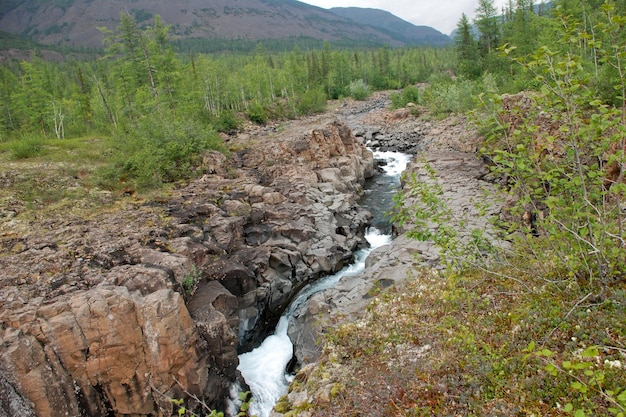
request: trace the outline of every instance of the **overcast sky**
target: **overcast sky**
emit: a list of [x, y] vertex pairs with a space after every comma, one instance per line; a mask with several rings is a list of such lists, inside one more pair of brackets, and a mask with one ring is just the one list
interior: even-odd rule
[[[417, 25], [421, 25], [433, 27], [443, 33], [448, 35], [455, 29], [460, 18], [463, 12], [467, 15], [471, 22], [475, 14], [475, 10], [479, 0], [396, 0], [392, 1], [378, 0], [299, 0], [305, 3], [325, 8], [338, 7], [351, 7], [374, 8], [388, 11], [402, 19]], [[494, 0], [499, 13], [502, 5], [506, 4], [507, 0]]]

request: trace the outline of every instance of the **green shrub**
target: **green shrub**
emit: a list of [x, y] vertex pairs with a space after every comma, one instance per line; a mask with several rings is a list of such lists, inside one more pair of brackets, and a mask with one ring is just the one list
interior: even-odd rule
[[400, 92], [396, 92], [391, 94], [392, 108], [395, 109], [406, 107], [407, 104], [410, 103], [418, 104], [419, 100], [419, 91], [417, 87], [413, 86], [408, 86]]
[[425, 105], [435, 114], [458, 113], [469, 111], [475, 107], [476, 101], [475, 97], [481, 92], [481, 85], [479, 81], [468, 80], [463, 78], [459, 78], [451, 82], [446, 80], [440, 83], [432, 84], [424, 92], [423, 96]]
[[326, 96], [324, 92], [320, 89], [311, 89], [300, 95], [297, 105], [297, 110], [299, 114], [304, 115], [309, 115], [325, 111], [326, 105]]
[[215, 128], [220, 132], [226, 132], [239, 129], [241, 122], [237, 117], [234, 111], [230, 110], [226, 110], [221, 112], [214, 122]]
[[43, 152], [44, 138], [37, 135], [27, 135], [13, 141], [9, 146], [10, 150], [10, 154], [12, 159], [25, 159], [34, 157], [39, 155]]
[[350, 95], [353, 99], [358, 100], [366, 100], [371, 94], [371, 88], [361, 79], [350, 82], [349, 89]]
[[246, 113], [248, 117], [251, 121], [260, 125], [266, 124], [269, 119], [269, 114], [266, 108], [256, 101], [248, 106]]
[[210, 149], [220, 149], [221, 143], [214, 131], [191, 120], [178, 120], [156, 115], [154, 117], [146, 118], [128, 129], [128, 131], [118, 134], [116, 148], [113, 153], [111, 163], [100, 170], [100, 185], [109, 188], [118, 188], [123, 184], [131, 183], [135, 188], [151, 188], [158, 187], [162, 184], [192, 177], [198, 170], [202, 157], [203, 151]]
[[290, 119], [292, 120], [298, 117], [298, 111], [296, 107], [296, 100], [288, 99], [280, 99], [273, 103], [270, 109], [270, 114], [271, 118], [276, 120], [285, 119]]

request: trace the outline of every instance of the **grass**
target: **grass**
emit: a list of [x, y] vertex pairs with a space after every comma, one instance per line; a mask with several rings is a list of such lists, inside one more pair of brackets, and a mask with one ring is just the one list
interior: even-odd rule
[[156, 112], [115, 129], [110, 135], [58, 139], [46, 137], [39, 132], [3, 139], [0, 143], [0, 159], [3, 163], [0, 169], [0, 179], [5, 187], [0, 192], [0, 201], [12, 206], [11, 211], [50, 210], [58, 206], [79, 206], [94, 207], [110, 201], [112, 197], [149, 193], [166, 188], [168, 184], [189, 180], [203, 174], [202, 161], [205, 150], [224, 150], [222, 141], [212, 127], [194, 119], [176, 118], [168, 113]]
[[95, 188], [92, 183], [95, 174], [100, 167], [106, 164], [111, 147], [111, 139], [106, 137], [81, 137], [69, 139], [43, 139], [36, 136], [0, 142], [0, 179], [2, 183], [0, 190], [0, 204], [7, 209], [17, 213], [64, 210], [71, 208], [93, 208], [109, 202], [111, 196]]
[[117, 199], [136, 194], [147, 195], [166, 191], [168, 183], [188, 179], [200, 174], [201, 155], [204, 149], [220, 148], [221, 144], [214, 133], [194, 125], [181, 123], [146, 123], [147, 127], [139, 127], [126, 136], [91, 136], [60, 139], [45, 138], [34, 134], [0, 141], [0, 210], [8, 212], [11, 217], [20, 214], [47, 215], [68, 210], [87, 209], [92, 210], [109, 204]]
[[[375, 299], [361, 318], [340, 325], [326, 339], [324, 356], [315, 370], [299, 376], [301, 390], [306, 390], [312, 400], [308, 411], [313, 416], [454, 416], [515, 416], [618, 415], [626, 405], [626, 372], [622, 366], [626, 361], [626, 289], [623, 282], [614, 284], [607, 299], [594, 300], [586, 290], [564, 282], [549, 282], [539, 275], [523, 277], [528, 289], [519, 282], [502, 278], [497, 272], [466, 271], [462, 274], [446, 274], [430, 270], [417, 270], [403, 285], [386, 290]], [[323, 393], [328, 386], [343, 387], [331, 400]]]

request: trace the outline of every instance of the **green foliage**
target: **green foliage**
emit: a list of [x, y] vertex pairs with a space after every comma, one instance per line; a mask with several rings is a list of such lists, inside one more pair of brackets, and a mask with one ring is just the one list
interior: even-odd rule
[[470, 110], [474, 108], [476, 103], [476, 96], [479, 94], [481, 85], [479, 81], [474, 81], [461, 78], [442, 82], [433, 83], [425, 90], [422, 96], [422, 102], [435, 114], [462, 113]]
[[12, 141], [9, 145], [10, 149], [10, 155], [12, 159], [26, 159], [41, 155], [44, 151], [45, 140], [40, 135], [34, 134], [27, 134], [22, 137]]
[[366, 100], [371, 94], [371, 89], [361, 78], [350, 83], [348, 88], [350, 96], [356, 100]]
[[451, 48], [387, 48], [360, 50], [335, 49], [330, 43], [321, 44], [318, 49], [304, 45], [289, 52], [268, 52], [268, 48], [255, 47], [254, 53], [176, 56], [172, 48], [169, 26], [155, 15], [151, 23], [141, 27], [136, 20], [146, 16], [133, 9], [121, 15], [119, 26], [113, 30], [104, 29], [106, 54], [98, 59], [84, 62], [69, 60], [59, 63], [46, 62], [33, 56], [30, 61], [0, 66], [0, 140], [12, 144], [15, 158], [35, 157], [39, 152], [48, 152], [48, 141], [44, 148], [29, 138], [72, 140], [78, 137], [104, 137], [103, 144], [114, 137], [113, 146], [102, 150], [103, 158], [95, 158], [98, 177], [92, 184], [108, 189], [130, 191], [188, 178], [201, 173], [198, 165], [203, 149], [220, 148], [213, 131], [229, 132], [239, 128], [244, 117], [263, 125], [274, 119], [293, 118], [303, 114], [313, 114], [325, 110], [326, 98], [339, 98], [351, 95], [364, 100], [374, 88], [402, 88], [425, 80], [434, 73], [451, 70], [455, 64], [455, 51]]
[[213, 123], [216, 129], [220, 132], [227, 132], [239, 129], [241, 122], [238, 118], [234, 111], [230, 110], [224, 110], [214, 119]]
[[[543, 88], [539, 94], [508, 99], [505, 110], [498, 106], [499, 101], [485, 101], [486, 107], [496, 110], [490, 117], [481, 116], [480, 120], [491, 133], [485, 151], [495, 163], [494, 170], [510, 179], [511, 188], [510, 193], [516, 197], [516, 204], [512, 212], [539, 215], [536, 226], [551, 239], [553, 261], [565, 262], [569, 278], [591, 287], [599, 281], [603, 287], [615, 278], [622, 277], [626, 268], [626, 259], [623, 253], [623, 222], [621, 208], [622, 183], [618, 176], [610, 177], [611, 166], [622, 167], [624, 163], [624, 149], [626, 142], [626, 121], [621, 110], [610, 107], [594, 96], [594, 92], [589, 88], [588, 77], [579, 54], [542, 47], [526, 60], [514, 59], [526, 70], [532, 73]], [[621, 66], [622, 57], [618, 53], [605, 58], [617, 67]], [[576, 37], [573, 33], [565, 32], [564, 38]]]
[[[550, 42], [528, 54], [508, 44], [500, 50], [509, 60], [511, 74], [521, 74], [520, 83], [531, 78], [538, 91], [500, 96], [498, 85], [504, 84], [498, 68], [478, 81], [436, 79], [420, 98], [433, 110], [457, 111], [465, 97], [481, 97], [483, 108], [473, 116], [488, 139], [483, 153], [492, 163], [492, 174], [504, 184], [511, 204], [503, 213], [502, 229], [512, 248], [492, 247], [480, 231], [469, 231], [469, 239], [462, 238], [448, 227], [459, 223], [451, 214], [433, 175], [405, 179], [408, 192], [400, 201], [396, 220], [413, 225], [412, 237], [440, 245], [444, 261], [453, 266], [445, 290], [436, 297], [434, 317], [447, 317], [440, 321], [440, 340], [447, 340], [448, 369], [458, 367], [468, 376], [461, 392], [478, 400], [460, 415], [482, 415], [485, 411], [479, 404], [494, 404], [497, 398], [517, 405], [528, 414], [542, 415], [561, 414], [579, 416], [602, 415], [625, 415], [626, 385], [621, 360], [624, 331], [615, 314], [624, 301], [623, 285], [626, 268], [623, 228], [623, 205], [626, 129], [624, 68], [626, 18], [617, 15], [615, 6], [606, 4], [587, 21], [579, 22], [570, 15], [556, 13], [559, 24], [548, 28], [562, 43]], [[492, 54], [483, 52], [483, 69]], [[431, 334], [438, 330], [430, 329], [419, 334]], [[528, 39], [522, 50], [535, 42]], [[533, 340], [542, 340], [538, 349]], [[422, 295], [418, 305], [426, 303]]]
[[537, 351], [535, 342], [533, 340], [524, 351], [526, 353], [524, 360], [538, 358], [544, 365], [544, 369], [550, 376], [555, 377], [563, 376], [569, 380], [569, 390], [570, 394], [567, 403], [563, 405], [563, 409], [566, 413], [575, 417], [583, 417], [596, 415], [595, 399], [608, 402], [610, 406], [606, 410], [616, 417], [624, 417], [626, 413], [626, 389], [615, 384], [615, 369], [621, 370], [622, 365], [620, 360], [613, 361], [606, 359], [600, 363], [602, 347], [596, 346], [588, 346], [584, 350], [578, 351], [573, 359], [560, 361], [555, 360], [556, 352], [546, 348]]
[[[257, 123], [267, 123], [271, 117], [284, 118], [321, 111], [326, 98], [338, 98], [354, 94], [363, 98], [368, 96], [373, 88], [399, 88], [425, 80], [434, 73], [452, 68], [455, 62], [453, 49], [414, 48], [391, 50], [355, 51], [333, 50], [328, 43], [322, 50], [301, 51], [297, 48], [288, 53], [271, 54], [260, 48], [255, 55], [233, 54], [215, 56], [191, 55], [186, 58], [176, 57], [169, 45], [169, 28], [156, 15], [152, 25], [140, 29], [132, 16], [123, 13], [120, 26], [114, 31], [105, 31], [107, 55], [100, 60], [89, 62], [48, 63], [37, 59], [18, 65], [3, 67], [0, 76], [0, 134], [11, 135], [21, 132], [42, 132], [47, 136], [55, 135], [68, 137], [98, 132], [116, 135], [142, 118], [167, 109], [173, 111], [167, 117], [200, 119], [215, 124], [216, 130], [224, 131], [233, 130], [236, 123], [233, 115], [245, 113]], [[356, 80], [351, 93], [350, 86], [352, 80]]]
[[482, 230], [468, 228], [465, 221], [454, 213], [450, 208], [439, 179], [435, 171], [425, 159], [418, 159], [421, 168], [416, 172], [404, 178], [404, 192], [394, 195], [394, 207], [391, 216], [393, 222], [399, 226], [408, 226], [407, 236], [418, 241], [429, 242], [438, 247], [442, 264], [454, 270], [465, 270], [471, 265], [483, 264], [485, 255], [494, 253], [494, 249]]
[[419, 89], [415, 86], [407, 86], [400, 92], [395, 92], [390, 95], [391, 100], [393, 109], [401, 108], [405, 107], [408, 103], [418, 104], [420, 98]]
[[202, 277], [201, 271], [194, 265], [191, 270], [185, 274], [181, 282], [185, 298], [190, 298], [195, 292], [197, 288], [198, 283], [201, 281]]
[[466, 15], [463, 14], [457, 25], [457, 33], [455, 39], [455, 43], [459, 59], [458, 72], [462, 76], [472, 79], [479, 77], [483, 69], [481, 68], [477, 43], [472, 32], [472, 28]]
[[323, 112], [326, 108], [326, 94], [320, 89], [315, 90], [310, 90], [305, 92], [300, 95], [298, 101], [297, 106], [297, 110], [299, 114], [304, 115], [309, 115]]
[[141, 189], [158, 187], [163, 184], [189, 178], [199, 169], [204, 150], [220, 149], [221, 145], [219, 138], [213, 131], [192, 120], [183, 120], [171, 119], [156, 114], [152, 117], [142, 119], [129, 128], [127, 132], [119, 132], [115, 156], [118, 158], [102, 169], [102, 185], [114, 189], [118, 183], [132, 186]]
[[261, 104], [255, 101], [248, 105], [246, 112], [247, 116], [251, 121], [260, 125], [264, 125], [268, 122], [269, 118], [269, 114], [266, 108]]
[[[179, 399], [169, 398], [169, 400], [176, 408], [176, 416], [201, 417], [203, 414], [206, 417], [224, 417], [224, 413], [208, 407], [204, 402], [199, 400], [196, 396], [190, 395], [200, 407], [202, 414], [198, 414], [201, 411], [192, 410], [186, 407], [184, 399]], [[247, 392], [240, 392], [238, 395], [240, 403], [239, 406], [239, 411], [236, 417], [248, 417], [249, 415], [250, 404], [252, 400], [250, 392], [246, 391]]]

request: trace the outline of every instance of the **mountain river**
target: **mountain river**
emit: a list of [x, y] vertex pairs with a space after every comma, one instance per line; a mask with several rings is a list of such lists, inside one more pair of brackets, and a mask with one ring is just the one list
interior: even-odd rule
[[249, 386], [253, 397], [251, 413], [259, 417], [268, 417], [273, 407], [281, 396], [286, 394], [289, 384], [293, 377], [286, 371], [293, 354], [293, 345], [287, 333], [289, 321], [293, 314], [316, 293], [332, 287], [343, 277], [360, 274], [364, 269], [367, 256], [375, 249], [391, 242], [391, 224], [384, 216], [393, 206], [393, 196], [400, 185], [400, 177], [410, 159], [410, 155], [394, 152], [374, 152], [375, 159], [382, 162], [383, 173], [375, 176], [365, 184], [365, 192], [359, 203], [373, 214], [372, 223], [365, 236], [370, 246], [356, 252], [354, 262], [337, 273], [323, 278], [303, 288], [281, 317], [273, 334], [267, 337], [260, 346], [249, 352], [240, 355], [238, 368]]

